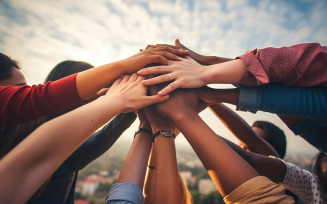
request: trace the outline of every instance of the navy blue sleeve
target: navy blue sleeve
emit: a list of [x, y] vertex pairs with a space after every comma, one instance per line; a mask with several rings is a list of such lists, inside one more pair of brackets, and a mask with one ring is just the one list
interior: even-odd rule
[[327, 131], [327, 123], [323, 122], [316, 121], [305, 119], [303, 119], [298, 122], [298, 124], [290, 128], [293, 132], [294, 134], [299, 135], [308, 142], [315, 147], [322, 151], [327, 152], [327, 139], [326, 135]]
[[240, 95], [239, 108], [247, 110], [254, 112], [258, 110], [279, 114], [296, 116], [302, 118], [319, 121], [327, 122], [327, 89], [320, 87], [308, 87], [310, 88], [296, 87], [288, 86], [276, 84], [269, 84], [264, 86], [254, 87], [250, 87], [240, 86]]
[[74, 152], [63, 164], [66, 168], [72, 171], [76, 171], [81, 169], [107, 151], [116, 141], [125, 130], [130, 127], [131, 124], [135, 121], [136, 117], [135, 113], [133, 112], [131, 113], [123, 113], [119, 114], [107, 124], [100, 130], [95, 133], [76, 150]]

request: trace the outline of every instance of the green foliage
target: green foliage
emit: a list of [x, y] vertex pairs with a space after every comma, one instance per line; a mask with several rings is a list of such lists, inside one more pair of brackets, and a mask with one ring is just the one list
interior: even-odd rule
[[100, 192], [109, 192], [110, 188], [111, 188], [112, 184], [106, 183], [101, 184], [103, 183], [101, 183], [97, 191]]
[[79, 192], [75, 192], [75, 196], [74, 194], [75, 200], [82, 199], [84, 200], [88, 198], [85, 196], [81, 196], [83, 195]]
[[225, 202], [224, 203], [223, 198], [218, 191], [213, 191], [215, 192], [212, 192], [207, 195], [203, 198], [201, 203], [204, 204], [224, 204]]

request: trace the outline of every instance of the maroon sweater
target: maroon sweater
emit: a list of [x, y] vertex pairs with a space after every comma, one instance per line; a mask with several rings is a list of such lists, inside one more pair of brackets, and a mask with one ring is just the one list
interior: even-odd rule
[[242, 59], [246, 66], [247, 70], [239, 83], [240, 84], [248, 86], [256, 86], [274, 82], [280, 84], [304, 87], [320, 86], [323, 87], [327, 87], [327, 46], [321, 46], [317, 43], [306, 43], [288, 47], [274, 48], [256, 49], [238, 57], [238, 58]]
[[61, 112], [65, 109], [75, 106], [83, 102], [77, 91], [76, 82], [76, 74], [64, 78], [53, 82], [49, 82], [44, 85], [38, 85], [30, 86], [26, 85], [22, 86], [0, 86], [0, 128], [10, 125], [31, 121], [39, 118], [40, 117], [47, 116], [52, 114]]

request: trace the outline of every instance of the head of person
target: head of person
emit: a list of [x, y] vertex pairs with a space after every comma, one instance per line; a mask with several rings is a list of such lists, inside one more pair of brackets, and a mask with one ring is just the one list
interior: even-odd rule
[[313, 170], [314, 172], [318, 177], [320, 183], [323, 188], [324, 192], [326, 192], [327, 190], [327, 155], [325, 152], [321, 151], [319, 151], [316, 155], [315, 157], [313, 166], [314, 170]]
[[[8, 153], [12, 149], [37, 128], [44, 123], [49, 120], [65, 113], [71, 110], [71, 109], [62, 112], [58, 114], [53, 114], [52, 116], [40, 118], [34, 121], [29, 122], [22, 124], [10, 126], [4, 128], [0, 130], [0, 159]], [[45, 83], [49, 81], [54, 81], [65, 77], [78, 72], [84, 71], [93, 67], [93, 66], [87, 63], [78, 61], [64, 61], [55, 66], [46, 78]], [[29, 203], [34, 203], [34, 202], [40, 194], [46, 185], [49, 180], [44, 183], [42, 187], [36, 192], [28, 202]], [[18, 67], [14, 66], [13, 70], [18, 70]]]
[[259, 136], [266, 140], [276, 151], [279, 154], [280, 158], [284, 158], [284, 157], [286, 153], [286, 147], [287, 143], [286, 141], [286, 137], [283, 131], [275, 125], [269, 122], [265, 121], [255, 121], [252, 126], [253, 131]]
[[26, 80], [24, 76], [21, 72], [17, 62], [6, 55], [5, 55], [2, 53], [0, 53], [0, 86], [18, 86], [26, 84]]

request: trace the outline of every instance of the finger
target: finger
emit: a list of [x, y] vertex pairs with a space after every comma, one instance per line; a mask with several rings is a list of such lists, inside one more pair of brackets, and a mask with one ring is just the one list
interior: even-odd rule
[[137, 78], [136, 81], [140, 81], [138, 82], [145, 80], [146, 78], [147, 77], [143, 76], [137, 74]]
[[166, 65], [168, 64], [168, 61], [164, 56], [160, 55], [152, 55], [148, 57], [149, 62], [148, 64], [152, 63], [156, 63]]
[[139, 75], [143, 75], [160, 74], [170, 73], [172, 71], [172, 67], [170, 66], [153, 66], [155, 67], [150, 67], [144, 68], [140, 70], [137, 72]]
[[188, 50], [183, 49], [179, 47], [173, 48], [174, 47], [160, 46], [158, 47], [154, 50], [160, 51], [164, 51], [172, 53], [176, 55], [184, 55], [188, 54]]
[[123, 76], [121, 80], [121, 83], [125, 83], [129, 80], [130, 76], [131, 75], [127, 74]]
[[155, 44], [159, 46], [164, 46], [176, 49], [180, 49], [180, 47], [175, 45], [163, 44]]
[[170, 81], [170, 78], [168, 74], [165, 74], [152, 78], [144, 80], [142, 82], [143, 85], [148, 86], [162, 83]]
[[145, 97], [144, 100], [145, 102], [144, 107], [146, 107], [153, 104], [162, 102], [167, 100], [168, 98], [169, 100], [169, 96], [168, 94], [166, 95], [159, 95], [147, 96], [143, 96]]
[[146, 49], [151, 48], [155, 48], [159, 46], [156, 45], [148, 45], [147, 44]]
[[132, 82], [133, 82], [137, 80], [138, 76], [138, 74], [136, 73], [134, 73], [130, 76], [129, 81]]
[[179, 39], [176, 39], [175, 42], [175, 46], [180, 46], [181, 45]]
[[110, 89], [108, 88], [103, 88], [105, 89], [101, 89], [101, 90], [97, 92], [97, 96], [101, 96], [106, 94], [106, 92]]
[[160, 55], [164, 57], [168, 60], [172, 60], [179, 61], [183, 58], [180, 58], [178, 55], [177, 57], [178, 53], [176, 55], [176, 53], [174, 54], [170, 52], [166, 51], [161, 51], [159, 52], [153, 52], [156, 54]]
[[171, 83], [164, 88], [160, 91], [158, 92], [158, 96], [159, 95], [163, 96], [168, 94], [174, 90], [180, 87], [179, 82], [177, 81], [175, 81]]
[[115, 80], [115, 81], [112, 85], [111, 87], [119, 85], [121, 83], [122, 77], [119, 77], [119, 78]]

